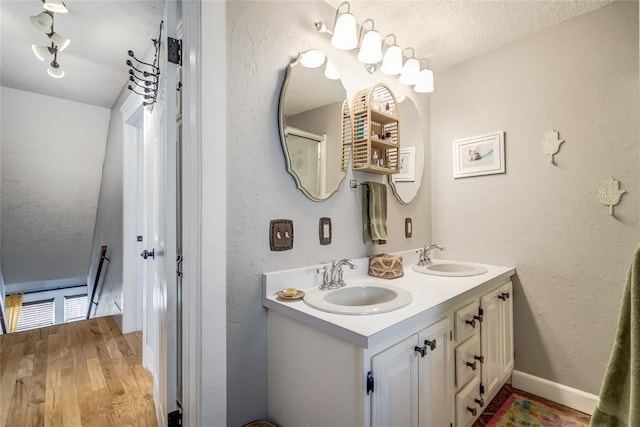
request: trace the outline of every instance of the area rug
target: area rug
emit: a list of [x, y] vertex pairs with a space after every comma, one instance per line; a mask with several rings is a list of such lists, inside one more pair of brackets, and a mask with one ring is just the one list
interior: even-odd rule
[[505, 402], [488, 422], [485, 426], [506, 427], [520, 427], [524, 426], [533, 427], [554, 427], [558, 426], [581, 427], [589, 427], [589, 420], [588, 416], [582, 416], [546, 405], [543, 403], [516, 393], [512, 393]]

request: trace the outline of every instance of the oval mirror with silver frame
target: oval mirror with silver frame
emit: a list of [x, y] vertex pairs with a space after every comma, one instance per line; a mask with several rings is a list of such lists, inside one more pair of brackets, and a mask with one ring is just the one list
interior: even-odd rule
[[336, 69], [328, 58], [319, 50], [310, 50], [300, 54], [287, 68], [280, 96], [278, 116], [280, 136], [288, 173], [292, 176], [298, 188], [311, 200], [322, 201], [331, 197], [338, 189], [346, 174], [346, 169], [344, 165], [342, 136], [344, 131], [350, 132], [350, 119], [347, 102], [344, 116], [343, 107], [348, 96]]
[[402, 144], [400, 150], [400, 172], [392, 175], [388, 175], [388, 180], [394, 194], [398, 201], [403, 204], [409, 204], [415, 197], [420, 189], [424, 167], [425, 147], [424, 137], [422, 129], [422, 125], [418, 111], [414, 103], [410, 97], [398, 97], [398, 103], [399, 115], [402, 119], [400, 122], [400, 132], [402, 136]]

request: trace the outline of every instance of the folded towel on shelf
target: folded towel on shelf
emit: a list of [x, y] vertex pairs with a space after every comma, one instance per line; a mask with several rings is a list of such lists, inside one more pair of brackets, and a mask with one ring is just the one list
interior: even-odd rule
[[600, 399], [591, 419], [591, 426], [640, 426], [640, 246], [635, 253], [630, 266], [619, 315], [615, 340], [600, 392]]
[[381, 240], [387, 240], [387, 227], [386, 223], [387, 215], [387, 189], [385, 184], [372, 182], [366, 182], [361, 184], [362, 190], [362, 209], [363, 231], [363, 239], [365, 244], [377, 243]]

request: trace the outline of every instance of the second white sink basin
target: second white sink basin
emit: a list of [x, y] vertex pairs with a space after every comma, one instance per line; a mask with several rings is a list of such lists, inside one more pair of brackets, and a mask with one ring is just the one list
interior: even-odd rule
[[420, 266], [416, 263], [413, 267], [413, 270], [420, 273], [440, 276], [457, 277], [462, 277], [480, 275], [488, 272], [485, 268], [476, 264], [457, 262], [436, 262], [426, 266]]
[[363, 284], [348, 285], [342, 288], [331, 290], [318, 290], [307, 292], [303, 299], [306, 304], [317, 309], [331, 313], [342, 314], [361, 315], [382, 313], [396, 310], [405, 306], [412, 302], [412, 296], [408, 291], [393, 286], [380, 284], [367, 283]]

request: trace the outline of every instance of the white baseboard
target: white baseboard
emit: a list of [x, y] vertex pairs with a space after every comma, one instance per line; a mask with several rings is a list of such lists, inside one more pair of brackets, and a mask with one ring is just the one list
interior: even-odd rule
[[599, 401], [599, 397], [595, 395], [573, 388], [538, 377], [522, 372], [514, 370], [512, 374], [512, 385], [516, 388], [545, 398], [585, 413], [592, 414]]

